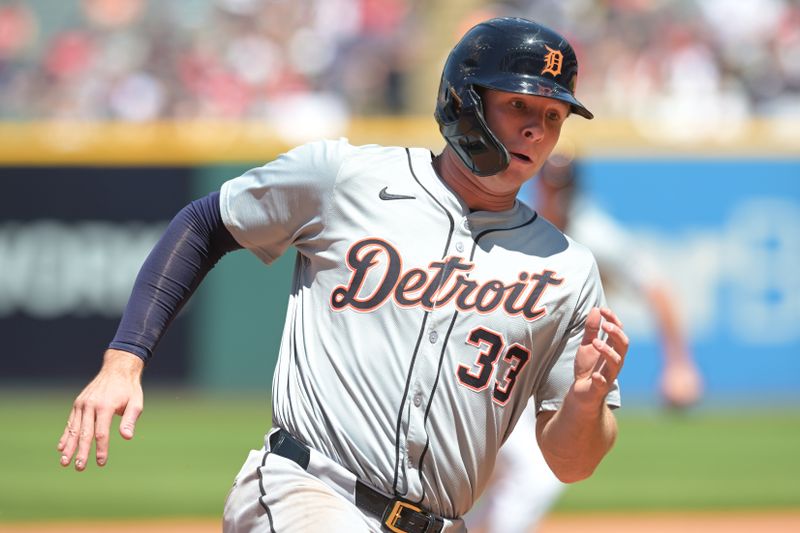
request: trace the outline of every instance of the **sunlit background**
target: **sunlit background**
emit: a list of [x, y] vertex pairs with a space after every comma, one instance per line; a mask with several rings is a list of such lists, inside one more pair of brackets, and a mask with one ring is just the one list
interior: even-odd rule
[[[577, 97], [598, 117], [592, 122], [570, 117], [560, 147], [578, 160], [583, 192], [627, 232], [633, 255], [646, 254], [672, 291], [691, 352], [702, 375], [704, 393], [698, 404], [681, 413], [664, 409], [659, 393], [663, 345], [652, 311], [636, 291], [609, 286], [609, 300], [619, 310], [634, 342], [622, 379], [621, 442], [593, 479], [570, 489], [557, 508], [557, 513], [767, 509], [800, 520], [800, 261], [800, 0], [532, 0], [511, 2], [391, 0], [0, 0], [0, 528], [20, 521], [219, 516], [230, 479], [270, 422], [268, 395], [294, 257], [286, 257], [268, 269], [243, 251], [227, 258], [214, 270], [162, 342], [144, 380], [148, 402], [138, 443], [116, 443], [108, 471], [82, 475], [58, 470], [54, 447], [74, 395], [99, 367], [101, 353], [114, 333], [139, 265], [172, 216], [185, 204], [297, 144], [313, 139], [346, 136], [353, 142], [443, 148], [432, 114], [443, 60], [458, 37], [475, 22], [496, 15], [526, 16], [558, 29], [575, 46], [580, 63]], [[205, 478], [193, 479], [198, 461], [204, 461]], [[522, 200], [536, 201], [525, 188]]]

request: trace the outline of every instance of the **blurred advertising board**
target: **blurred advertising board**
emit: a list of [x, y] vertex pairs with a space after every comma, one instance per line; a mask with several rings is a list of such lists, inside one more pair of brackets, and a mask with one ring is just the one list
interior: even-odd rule
[[[582, 166], [586, 193], [632, 235], [637, 247], [658, 263], [659, 271], [669, 285], [681, 310], [681, 321], [703, 373], [709, 398], [742, 403], [785, 399], [800, 400], [800, 389], [796, 377], [800, 371], [800, 161], [797, 157], [753, 158], [742, 157], [644, 158], [588, 158]], [[654, 395], [661, 358], [658, 330], [641, 298], [634, 294], [621, 294], [610, 291], [608, 300], [618, 307], [634, 344], [622, 376], [623, 386], [631, 394]]]
[[[2, 168], [2, 193], [0, 197], [0, 334], [3, 356], [0, 360], [0, 380], [32, 379], [43, 380], [79, 378], [85, 380], [99, 368], [103, 350], [114, 334], [140, 265], [172, 217], [188, 200], [191, 171], [186, 168], [121, 168], [28, 166]], [[188, 328], [185, 320], [178, 318], [158, 349], [171, 355], [157, 362], [157, 379], [181, 378], [187, 374], [186, 343]]]

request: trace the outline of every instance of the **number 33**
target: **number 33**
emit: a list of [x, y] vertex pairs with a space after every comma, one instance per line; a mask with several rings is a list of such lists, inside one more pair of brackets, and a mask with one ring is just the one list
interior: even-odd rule
[[[479, 348], [487, 347], [479, 352], [476, 362], [470, 367], [459, 364], [456, 373], [459, 383], [468, 388], [477, 392], [485, 390], [489, 385], [490, 379], [494, 373], [496, 363], [504, 350], [504, 341], [501, 334], [481, 327], [469, 332], [468, 343]], [[518, 375], [530, 359], [530, 352], [519, 344], [515, 343], [506, 350], [502, 359], [510, 364], [503, 378], [495, 381], [492, 396], [493, 401], [501, 405], [505, 405], [510, 397]]]

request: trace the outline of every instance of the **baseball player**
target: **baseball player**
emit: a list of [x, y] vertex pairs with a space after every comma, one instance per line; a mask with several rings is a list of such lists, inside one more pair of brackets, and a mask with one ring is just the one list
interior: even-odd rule
[[611, 407], [619, 406], [618, 377], [629, 343], [617, 316], [607, 306], [592, 253], [567, 237], [515, 198], [521, 185], [537, 172], [552, 150], [568, 115], [593, 116], [574, 96], [578, 64], [573, 50], [563, 37], [533, 21], [509, 18], [489, 20], [471, 28], [453, 49], [444, 68], [435, 113], [447, 146], [436, 156], [425, 149], [350, 145], [346, 140], [313, 142], [290, 151], [272, 162], [225, 183], [220, 190], [189, 205], [177, 215], [144, 264], [99, 375], [78, 395], [58, 447], [62, 465], [85, 469], [93, 439], [99, 466], [107, 462], [109, 429], [114, 412], [121, 414], [120, 433], [130, 439], [142, 407], [141, 372], [163, 331], [205, 275], [225, 253], [244, 247], [269, 264], [293, 245], [298, 254], [273, 387], [273, 424], [262, 449], [252, 451], [236, 477], [224, 509], [225, 532], [271, 531], [414, 532], [465, 531], [462, 517], [485, 487], [499, 449], [533, 396], [537, 414], [536, 431], [544, 457], [559, 478], [569, 483], [589, 476], [613, 444], [617, 429]]
[[[685, 408], [699, 401], [702, 389], [702, 380], [679, 322], [678, 311], [657, 268], [649, 258], [637, 252], [637, 247], [622, 227], [580, 193], [578, 166], [569, 154], [559, 152], [551, 155], [531, 184], [532, 194], [528, 195], [525, 186], [519, 196], [534, 205], [538, 213], [569, 235], [592, 250], [604, 281], [619, 289], [625, 286], [644, 296], [659, 326], [664, 362], [660, 387], [661, 396], [669, 407]], [[482, 498], [465, 519], [471, 531], [518, 533], [529, 532], [538, 524], [566, 487], [551, 471], [541, 454], [534, 450], [538, 447], [533, 434], [535, 425], [534, 406], [531, 401], [531, 407], [523, 414], [514, 431], [499, 452], [494, 475]]]

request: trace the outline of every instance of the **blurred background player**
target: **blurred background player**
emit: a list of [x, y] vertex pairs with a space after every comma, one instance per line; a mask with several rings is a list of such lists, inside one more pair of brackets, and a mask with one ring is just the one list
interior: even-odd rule
[[[566, 234], [591, 249], [596, 259], [604, 285], [613, 301], [615, 290], [628, 289], [640, 295], [650, 309], [659, 332], [663, 365], [659, 385], [662, 401], [670, 408], [683, 409], [695, 404], [702, 395], [702, 380], [687, 342], [680, 318], [680, 311], [653, 259], [642, 254], [630, 234], [581, 191], [579, 163], [565, 151], [552, 154], [540, 171], [539, 176], [520, 191], [520, 199], [535, 206], [536, 211]], [[535, 416], [529, 406], [520, 421], [519, 425], [500, 450], [491, 483], [474, 509], [466, 518], [470, 531], [485, 532], [521, 533], [534, 531], [545, 514], [553, 506], [565, 487], [550, 470], [540, 453], [534, 435]]]
[[660, 391], [663, 401], [670, 407], [685, 408], [699, 401], [702, 389], [701, 378], [693, 359], [680, 318], [680, 309], [673, 297], [668, 282], [663, 277], [653, 259], [642, 253], [631, 235], [611, 217], [582, 193], [580, 187], [580, 165], [570, 155], [560, 152], [551, 156], [540, 171], [539, 178], [533, 181], [534, 198], [522, 198], [524, 202], [532, 200], [538, 213], [553, 223], [565, 233], [591, 249], [597, 261], [603, 280], [612, 296], [615, 290], [630, 289], [643, 298], [651, 312], [659, 333], [663, 358], [663, 366], [660, 382]]

